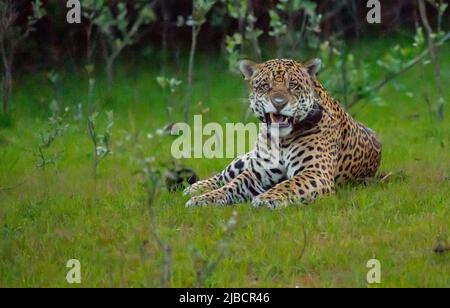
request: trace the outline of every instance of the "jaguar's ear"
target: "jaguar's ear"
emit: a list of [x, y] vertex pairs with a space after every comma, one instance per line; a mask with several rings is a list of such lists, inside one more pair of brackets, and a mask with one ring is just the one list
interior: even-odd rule
[[316, 58], [305, 63], [304, 65], [312, 77], [316, 77], [318, 72], [320, 71], [322, 65], [322, 61], [320, 59]]
[[249, 60], [241, 60], [239, 63], [239, 67], [245, 79], [245, 80], [249, 80], [254, 76], [257, 71], [257, 63], [254, 62]]

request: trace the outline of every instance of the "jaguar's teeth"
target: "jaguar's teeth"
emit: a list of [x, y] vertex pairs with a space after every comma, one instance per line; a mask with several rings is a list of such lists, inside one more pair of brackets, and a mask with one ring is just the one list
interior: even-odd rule
[[277, 114], [271, 113], [270, 116], [272, 122], [275, 123], [280, 123], [284, 122], [285, 117], [279, 114]]
[[286, 124], [290, 124], [291, 120], [291, 118], [280, 114], [271, 113], [267, 113], [266, 116], [267, 121], [272, 124], [281, 124], [285, 125]]

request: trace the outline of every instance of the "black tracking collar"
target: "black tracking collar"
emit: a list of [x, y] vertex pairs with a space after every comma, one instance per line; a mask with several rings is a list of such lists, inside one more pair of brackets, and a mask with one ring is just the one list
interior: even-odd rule
[[304, 131], [311, 129], [320, 122], [323, 116], [324, 109], [323, 108], [320, 104], [315, 104], [314, 107], [307, 116], [306, 118], [299, 122], [295, 124], [295, 130], [299, 130]]

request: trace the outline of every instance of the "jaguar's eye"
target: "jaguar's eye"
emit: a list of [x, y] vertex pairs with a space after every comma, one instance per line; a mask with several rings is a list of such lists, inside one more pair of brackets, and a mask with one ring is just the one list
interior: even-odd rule
[[294, 82], [290, 82], [289, 84], [289, 88], [293, 90], [297, 89], [299, 85], [298, 83]]
[[267, 83], [262, 83], [264, 84], [260, 84], [259, 87], [261, 90], [266, 92], [270, 90], [270, 85]]

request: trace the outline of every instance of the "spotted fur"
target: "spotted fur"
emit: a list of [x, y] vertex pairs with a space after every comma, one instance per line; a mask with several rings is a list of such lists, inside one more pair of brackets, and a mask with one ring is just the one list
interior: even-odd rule
[[[249, 153], [235, 160], [222, 172], [209, 179], [195, 183], [187, 189], [186, 193], [194, 195], [186, 205], [191, 206], [214, 204], [223, 205], [233, 204], [251, 200], [254, 207], [266, 206], [273, 208], [299, 203], [308, 203], [325, 194], [334, 193], [336, 186], [352, 181], [360, 181], [374, 176], [381, 162], [381, 144], [375, 133], [351, 117], [326, 91], [316, 77], [321, 61], [317, 59], [304, 63], [283, 59], [277, 59], [260, 64], [249, 61], [241, 61], [241, 71], [250, 84], [250, 97], [251, 109], [259, 119], [267, 124], [261, 130], [255, 148]], [[267, 144], [274, 136], [278, 136], [280, 156], [276, 159], [268, 154]], [[289, 124], [284, 124], [275, 132], [273, 125], [268, 122], [271, 114], [289, 120]]]

